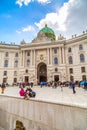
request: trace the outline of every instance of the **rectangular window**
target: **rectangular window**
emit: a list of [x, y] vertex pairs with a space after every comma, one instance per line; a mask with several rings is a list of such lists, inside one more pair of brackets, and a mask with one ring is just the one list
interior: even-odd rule
[[81, 72], [84, 73], [85, 71], [85, 67], [81, 67]]
[[4, 63], [4, 67], [8, 67], [8, 60], [5, 60]]
[[83, 50], [83, 46], [81, 45], [79, 45], [79, 50]]
[[57, 54], [57, 49], [54, 49], [54, 54]]
[[2, 75], [7, 76], [7, 71], [4, 71], [4, 74]]
[[14, 71], [14, 76], [17, 76], [17, 71]]
[[3, 78], [3, 82], [6, 83], [7, 82], [7, 78]]
[[17, 78], [14, 78], [14, 83], [17, 83]]
[[7, 52], [5, 52], [5, 57], [8, 57], [9, 53]]
[[71, 75], [73, 72], [73, 68], [70, 68], [69, 71]]
[[18, 52], [16, 52], [15, 55], [15, 57], [18, 57]]
[[27, 56], [30, 56], [30, 51], [28, 51], [27, 54]]

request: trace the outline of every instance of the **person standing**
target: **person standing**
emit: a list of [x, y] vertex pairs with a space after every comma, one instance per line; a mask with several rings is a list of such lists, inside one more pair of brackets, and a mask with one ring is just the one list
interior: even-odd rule
[[63, 82], [60, 82], [61, 91], [63, 91]]
[[3, 82], [1, 86], [1, 92], [3, 95], [5, 88], [5, 83]]
[[73, 90], [73, 94], [77, 93], [76, 92], [75, 87], [75, 83], [72, 79], [71, 84], [71, 86]]

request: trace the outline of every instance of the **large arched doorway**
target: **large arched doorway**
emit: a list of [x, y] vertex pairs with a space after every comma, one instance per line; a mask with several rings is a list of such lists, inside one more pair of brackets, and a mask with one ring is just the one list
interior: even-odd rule
[[38, 83], [42, 82], [46, 82], [47, 80], [47, 65], [46, 64], [42, 62], [43, 63], [39, 63], [37, 67], [37, 75]]

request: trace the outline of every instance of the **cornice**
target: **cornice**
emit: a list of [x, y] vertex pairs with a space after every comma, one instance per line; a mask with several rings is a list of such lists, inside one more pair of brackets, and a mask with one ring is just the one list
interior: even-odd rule
[[0, 49], [19, 49], [21, 47], [19, 45], [15, 45], [7, 44], [0, 44]]
[[77, 36], [74, 38], [66, 40], [66, 43], [65, 44], [75, 43], [81, 41], [87, 40], [87, 34], [82, 34], [84, 35]]
[[32, 44], [31, 42], [31, 44], [27, 44], [23, 46], [21, 46], [21, 50], [25, 50], [26, 48], [26, 50], [33, 49], [41, 49], [50, 48], [59, 47], [63, 47], [65, 42], [65, 40], [59, 40], [57, 41], [46, 42], [40, 43], [36, 43]]

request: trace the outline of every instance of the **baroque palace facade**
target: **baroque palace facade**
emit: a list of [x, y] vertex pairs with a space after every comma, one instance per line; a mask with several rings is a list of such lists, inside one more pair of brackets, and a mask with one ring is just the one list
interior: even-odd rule
[[27, 43], [23, 40], [20, 44], [21, 45], [11, 44], [6, 44], [1, 42], [0, 45], [0, 83], [5, 82], [6, 82], [9, 84], [11, 84], [15, 82], [33, 82], [36, 84], [40, 83], [42, 81], [69, 81], [72, 79], [74, 79], [76, 81], [86, 80], [87, 78], [87, 33], [83, 33], [82, 35], [78, 36], [74, 35], [71, 39], [67, 40], [62, 36], [60, 35], [57, 41], [55, 34], [53, 30], [45, 25], [45, 27], [41, 29], [37, 35], [37, 36], [31, 43]]

